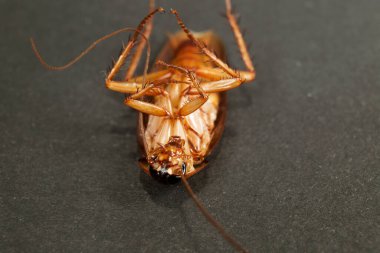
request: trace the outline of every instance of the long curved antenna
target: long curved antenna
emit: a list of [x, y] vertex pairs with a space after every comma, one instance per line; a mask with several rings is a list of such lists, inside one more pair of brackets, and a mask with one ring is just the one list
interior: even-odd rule
[[43, 58], [39, 52], [36, 46], [35, 42], [33, 38], [30, 38], [32, 49], [40, 63], [46, 68], [50, 70], [59, 71], [64, 70], [68, 68], [77, 62], [84, 56], [97, 46], [96, 45], [114, 36], [123, 32], [132, 31], [136, 32], [142, 36], [147, 43], [147, 55], [146, 57], [147, 59], [145, 64], [144, 73], [147, 72], [147, 67], [149, 64], [150, 50], [150, 46], [149, 42], [143, 33], [137, 30], [137, 29], [126, 27], [127, 28], [122, 28], [113, 32], [110, 33], [100, 38], [94, 42], [77, 56], [66, 64], [65, 64], [61, 66], [54, 66], [47, 63]]
[[244, 247], [230, 235], [226, 232], [222, 225], [210, 214], [200, 201], [192, 190], [185, 176], [186, 175], [181, 174], [181, 179], [189, 195], [192, 199], [200, 211], [208, 221], [210, 224], [214, 226], [225, 240], [230, 243], [233, 247], [240, 252], [248, 253], [247, 249], [242, 248]]

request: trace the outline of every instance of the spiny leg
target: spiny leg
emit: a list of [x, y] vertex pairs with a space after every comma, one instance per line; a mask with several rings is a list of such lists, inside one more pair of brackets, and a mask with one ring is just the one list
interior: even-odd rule
[[169, 77], [170, 77], [170, 72], [167, 70], [162, 70], [164, 71], [159, 71], [151, 73], [147, 75], [139, 76], [128, 81], [116, 81], [110, 80], [106, 81], [106, 87], [111, 90], [114, 91], [122, 93], [135, 93], [142, 89], [146, 82], [147, 83], [151, 83], [157, 80], [160, 81], [160, 80], [164, 80]]
[[191, 71], [188, 69], [187, 68], [175, 65], [166, 63], [163, 61], [160, 60], [156, 62], [157, 65], [161, 65], [167, 67], [167, 68], [176, 70], [181, 72], [188, 76], [188, 77], [190, 80], [189, 84], [198, 90], [200, 94], [202, 94], [204, 93], [200, 87], [199, 82], [195, 75], [193, 71]]
[[[165, 109], [159, 106], [144, 101], [138, 100], [143, 96], [149, 93], [156, 85], [152, 83], [145, 87], [145, 83], [137, 83], [114, 81], [113, 79], [118, 72], [128, 56], [137, 40], [138, 36], [140, 35], [146, 39], [144, 35], [142, 34], [142, 30], [146, 24], [156, 13], [165, 11], [163, 8], [157, 8], [149, 14], [141, 21], [131, 39], [126, 46], [115, 63], [113, 67], [107, 76], [106, 81], [106, 86], [111, 89], [116, 91], [123, 92], [131, 93], [138, 92], [125, 99], [125, 104], [143, 113], [144, 113], [156, 116], [170, 116], [170, 113]], [[156, 78], [161, 75], [165, 75], [165, 72], [158, 73], [153, 73], [150, 78]], [[138, 91], [142, 86], [143, 90]], [[143, 79], [145, 79], [145, 73]]]
[[198, 109], [208, 100], [208, 96], [203, 90], [198, 79], [197, 79], [195, 73], [183, 67], [178, 66], [170, 64], [168, 64], [162, 61], [158, 61], [157, 64], [165, 66], [169, 68], [174, 69], [183, 73], [187, 75], [190, 81], [190, 88], [194, 88], [197, 92], [198, 97], [193, 99], [189, 101], [179, 109], [177, 113], [179, 117], [180, 116], [186, 116], [190, 114]]
[[[141, 58], [142, 53], [147, 43], [147, 41], [142, 39], [136, 48], [136, 49], [135, 53], [132, 58], [128, 69], [125, 75], [124, 80], [129, 80], [134, 74]], [[149, 20], [148, 20], [144, 30], [143, 34], [148, 41], [151, 34], [153, 25], [153, 18]], [[155, 0], [150, 0], [149, 3], [149, 11], [150, 13], [154, 11], [155, 7]]]
[[179, 25], [182, 29], [187, 35], [190, 40], [212, 61], [218, 66], [222, 69], [228, 74], [233, 77], [238, 77], [238, 74], [232, 69], [224, 62], [220, 59], [212, 52], [202, 43], [198, 41], [186, 26], [180, 17], [177, 11], [173, 9], [171, 9], [171, 13], [175, 15], [176, 18]]
[[151, 115], [164, 117], [165, 116], [170, 116], [171, 114], [169, 111], [160, 106], [154, 105], [154, 104], [139, 100], [140, 99], [147, 94], [150, 90], [156, 86], [155, 84], [150, 84], [138, 92], [126, 98], [124, 102], [127, 105], [143, 113]]
[[[131, 51], [139, 35], [141, 35], [147, 43], [147, 39], [142, 32], [142, 30], [147, 22], [158, 12], [164, 12], [163, 8], [157, 8], [146, 16], [140, 23], [136, 29], [131, 39], [125, 47], [111, 70], [108, 74], [106, 80], [106, 87], [114, 91], [125, 93], [135, 93], [145, 85], [143, 77], [141, 80], [133, 82], [119, 81], [114, 80], [115, 75], [117, 74], [121, 67], [124, 63], [127, 57]], [[157, 73], [153, 73], [147, 76], [151, 79], [157, 78], [161, 76], [167, 74], [164, 72]], [[144, 75], [145, 78], [145, 72]]]
[[226, 6], [226, 15], [232, 30], [242, 58], [246, 67], [249, 72], [254, 73], [255, 71], [253, 64], [248, 52], [246, 44], [234, 14], [232, 13], [231, 0], [225, 0]]
[[221, 69], [219, 68], [203, 67], [195, 70], [195, 74], [199, 77], [205, 79], [209, 81], [216, 81], [218, 80], [230, 78], [231, 76], [226, 73]]
[[[133, 48], [136, 37], [129, 41], [128, 45], [125, 48], [120, 55], [118, 61], [111, 70], [108, 75], [106, 79], [106, 87], [111, 90], [123, 93], [135, 93], [139, 90], [145, 86], [146, 80], [148, 77], [148, 80], [155, 80], [163, 78], [168, 74], [171, 74], [167, 71], [160, 71], [148, 74], [147, 76], [147, 66], [149, 62], [150, 48], [149, 44], [146, 37], [141, 31], [142, 25], [149, 15], [148, 15], [140, 24], [136, 30], [134, 36], [138, 33], [144, 38], [144, 41], [148, 43], [147, 58], [146, 62], [143, 76], [136, 77], [134, 81], [114, 81], [112, 77], [117, 74], [117, 69], [124, 64], [124, 62], [130, 51]], [[154, 11], [150, 15], [154, 15]]]
[[159, 70], [155, 72], [152, 72], [148, 74], [145, 76], [144, 75], [138, 76], [131, 78], [134, 82], [138, 82], [141, 83], [145, 81], [147, 83], [149, 83], [154, 81], [159, 80], [170, 78], [172, 74], [171, 73], [169, 70], [165, 69], [166, 70]]
[[[200, 86], [205, 93], [216, 93], [225, 91], [238, 87], [243, 81], [239, 78], [230, 78], [226, 79], [223, 79], [215, 81], [205, 82], [201, 82]], [[190, 95], [195, 95], [200, 94], [198, 90], [194, 88], [192, 88], [186, 93]]]
[[177, 11], [172, 9], [171, 13], [175, 15], [176, 18], [179, 25], [182, 29], [187, 35], [190, 40], [213, 62], [231, 77], [236, 78], [240, 78], [244, 81], [252, 81], [255, 77], [255, 72], [247, 71], [236, 71], [231, 68], [224, 62], [220, 59], [212, 52], [207, 48], [207, 46], [197, 40], [194, 36], [185, 25], [181, 18], [180, 18], [178, 13]]
[[149, 14], [141, 21], [131, 39], [125, 47], [118, 59], [115, 63], [113, 67], [107, 76], [106, 81], [107, 86], [108, 86], [108, 82], [114, 81], [113, 79], [115, 76], [119, 71], [123, 64], [124, 64], [127, 57], [130, 53], [133, 47], [136, 42], [139, 35], [144, 36], [140, 34], [142, 34], [142, 30], [146, 24], [156, 13], [160, 12], [164, 12], [164, 8], [158, 8]]
[[[240, 86], [243, 81], [241, 78], [232, 78], [227, 75], [221, 69], [217, 68], [200, 68], [193, 71], [195, 72], [190, 71], [185, 68], [178, 66], [165, 63], [161, 61], [158, 61], [157, 64], [166, 66], [166, 67], [179, 70], [189, 76], [191, 82], [185, 82], [190, 85], [189, 89], [185, 90], [183, 94], [194, 95], [200, 95], [205, 96], [205, 94], [221, 92], [229, 90]], [[209, 81], [199, 83], [197, 76]]]

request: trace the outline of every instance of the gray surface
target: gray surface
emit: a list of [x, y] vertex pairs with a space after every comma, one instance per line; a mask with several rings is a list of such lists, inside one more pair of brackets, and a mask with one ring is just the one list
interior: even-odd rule
[[[242, 25], [248, 31], [246, 39], [253, 42], [258, 75], [257, 81], [229, 93], [229, 113], [224, 137], [207, 170], [192, 178], [189, 182], [208, 208], [227, 229], [252, 252], [380, 252], [379, 234], [380, 98], [380, 14], [380, 1], [331, 0], [305, 1], [246, 0], [234, 2], [243, 18]], [[121, 40], [127, 41], [127, 35], [112, 39], [100, 46], [73, 68], [63, 72], [48, 72], [37, 63], [28, 44], [28, 37], [34, 35], [43, 54], [49, 62], [59, 64], [65, 62], [98, 37], [123, 26], [135, 26], [146, 12], [146, 1], [20, 1], [0, 0], [1, 28], [0, 53], [1, 57], [0, 114], [1, 143], [0, 150], [0, 252], [232, 252], [231, 248], [201, 216], [180, 185], [170, 187], [159, 184], [140, 172], [136, 163], [138, 157], [135, 131], [137, 114], [122, 104], [123, 96], [107, 91], [103, 86], [104, 70], [120, 49]], [[219, 15], [224, 9], [222, 1], [182, 1], [160, 1], [161, 6], [178, 8], [188, 26], [195, 30], [213, 29], [220, 34], [226, 43], [231, 63], [235, 66], [242, 66], [227, 23]], [[151, 43], [156, 54], [165, 40], [165, 32], [178, 30], [173, 17], [168, 14], [158, 17]]]

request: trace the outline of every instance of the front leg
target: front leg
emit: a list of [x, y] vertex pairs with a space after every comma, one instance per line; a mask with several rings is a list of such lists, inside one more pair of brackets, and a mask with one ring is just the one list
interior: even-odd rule
[[[118, 81], [115, 81], [114, 78], [119, 71], [120, 69], [123, 65], [124, 64], [127, 57], [129, 55], [135, 44], [139, 35], [141, 35], [147, 42], [147, 39], [143, 33], [142, 34], [142, 30], [146, 24], [147, 23], [149, 23], [150, 19], [156, 14], [159, 12], [164, 12], [164, 8], [157, 8], [145, 17], [140, 23], [136, 29], [131, 39], [125, 47], [111, 70], [108, 74], [106, 79], [106, 83], [107, 87], [117, 86]], [[125, 90], [133, 89], [135, 85], [129, 85], [128, 82], [119, 82], [120, 86], [127, 86], [129, 87]]]
[[[180, 72], [184, 74], [189, 78], [190, 90], [192, 89], [196, 90], [196, 95], [198, 95], [199, 96], [189, 101], [178, 110], [177, 115], [181, 117], [186, 116], [190, 114], [198, 109], [208, 100], [208, 96], [202, 88], [199, 81], [194, 72], [189, 70], [186, 68], [179, 66], [166, 63], [162, 61], [158, 61], [157, 64], [165, 66], [169, 68]], [[187, 90], [184, 91], [187, 92]]]
[[170, 111], [162, 107], [148, 102], [143, 101], [139, 100], [144, 96], [148, 94], [150, 90], [154, 88], [155, 86], [154, 84], [150, 84], [138, 92], [126, 98], [124, 102], [127, 105], [143, 113], [155, 116], [159, 116], [161, 117], [168, 116], [172, 116], [171, 112], [171, 108], [169, 108]]

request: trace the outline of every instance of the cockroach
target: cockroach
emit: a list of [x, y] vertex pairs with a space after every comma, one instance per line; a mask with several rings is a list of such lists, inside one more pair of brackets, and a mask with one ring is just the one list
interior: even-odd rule
[[[189, 194], [201, 212], [229, 243], [239, 251], [246, 252], [244, 248], [224, 230], [222, 226], [209, 214], [195, 195], [186, 180], [201, 171], [206, 165], [206, 159], [221, 137], [223, 131], [226, 114], [226, 96], [225, 91], [233, 89], [244, 83], [255, 80], [255, 70], [248, 52], [247, 47], [236, 19], [231, 8], [231, 0], [225, 0], [226, 10], [226, 16], [231, 27], [246, 70], [235, 70], [227, 64], [223, 45], [219, 37], [211, 31], [201, 32], [192, 32], [187, 28], [176, 10], [170, 9], [181, 29], [177, 34], [169, 35], [169, 40], [158, 56], [154, 70], [148, 74], [150, 47], [148, 40], [152, 31], [153, 17], [158, 13], [163, 13], [164, 8], [154, 8], [154, 0], [150, 0], [150, 12], [135, 29], [125, 28], [118, 30], [99, 39], [72, 61], [63, 66], [52, 66], [46, 63], [40, 55], [33, 40], [31, 40], [33, 50], [41, 63], [50, 70], [62, 70], [68, 68], [102, 41], [121, 32], [134, 31], [128, 42], [123, 48], [118, 58], [108, 73], [105, 80], [106, 87], [110, 90], [126, 94], [125, 105], [131, 107], [139, 112], [138, 123], [138, 139], [143, 155], [139, 162], [140, 168], [147, 174], [161, 182], [170, 184], [182, 181]], [[134, 76], [143, 51], [147, 46], [147, 55], [143, 76]], [[123, 78], [117, 78], [122, 67], [134, 47], [135, 52]]]

